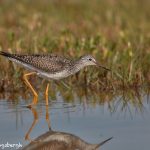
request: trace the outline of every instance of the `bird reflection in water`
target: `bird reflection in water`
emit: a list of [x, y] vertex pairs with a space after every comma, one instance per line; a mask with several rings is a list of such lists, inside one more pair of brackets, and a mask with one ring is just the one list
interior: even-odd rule
[[49, 131], [41, 135], [35, 139], [33, 140], [30, 139], [30, 134], [32, 130], [38, 121], [38, 114], [35, 108], [30, 108], [31, 112], [32, 111], [34, 118], [33, 122], [29, 130], [25, 136], [25, 139], [30, 141], [30, 143], [22, 149], [25, 150], [99, 150], [100, 146], [101, 146], [107, 142], [112, 139], [112, 137], [103, 141], [98, 144], [91, 144], [86, 142], [79, 137], [75, 135], [68, 133], [56, 131], [54, 131], [51, 129], [49, 117], [48, 106], [46, 106], [46, 120], [48, 124], [49, 130]]

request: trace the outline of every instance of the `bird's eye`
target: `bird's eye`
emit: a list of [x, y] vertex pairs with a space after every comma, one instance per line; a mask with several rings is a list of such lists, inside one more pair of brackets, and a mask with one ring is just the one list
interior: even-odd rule
[[89, 57], [89, 61], [92, 61], [91, 57], [90, 59]]

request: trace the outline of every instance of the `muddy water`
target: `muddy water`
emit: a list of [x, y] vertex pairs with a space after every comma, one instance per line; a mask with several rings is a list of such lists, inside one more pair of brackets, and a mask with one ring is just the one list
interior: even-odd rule
[[[70, 133], [79, 137], [85, 141], [91, 143], [98, 143], [108, 138], [113, 136], [113, 139], [106, 144], [101, 147], [102, 150], [148, 150], [150, 146], [150, 110], [149, 95], [142, 93], [139, 98], [130, 96], [120, 95], [113, 97], [111, 101], [109, 97], [103, 101], [101, 97], [100, 100], [94, 100], [90, 97], [86, 96], [78, 97], [75, 93], [72, 101], [67, 101], [67, 98], [64, 98], [60, 92], [57, 92], [54, 98], [50, 98], [50, 102], [48, 107], [46, 109], [44, 99], [40, 98], [38, 105], [31, 110], [25, 107], [31, 99], [31, 97], [28, 101], [18, 96], [17, 102], [9, 98], [10, 100], [3, 98], [0, 101], [0, 146], [7, 143], [14, 144], [21, 144], [24, 148], [24, 146], [30, 144], [29, 139], [32, 140], [48, 131], [50, 126], [51, 129], [55, 131], [59, 131], [67, 133]], [[37, 123], [34, 124], [35, 119], [38, 119]], [[47, 116], [47, 121], [45, 119]], [[29, 131], [31, 127], [33, 128]]]

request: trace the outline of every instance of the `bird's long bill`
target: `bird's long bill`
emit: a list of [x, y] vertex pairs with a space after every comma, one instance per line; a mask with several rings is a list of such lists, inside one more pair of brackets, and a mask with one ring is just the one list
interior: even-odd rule
[[110, 137], [112, 138], [107, 139], [104, 141], [96, 145], [95, 149], [99, 148], [101, 146], [112, 139], [114, 137]]
[[111, 70], [103, 66], [96, 62], [96, 65], [99, 67], [104, 69], [108, 71], [112, 71]]

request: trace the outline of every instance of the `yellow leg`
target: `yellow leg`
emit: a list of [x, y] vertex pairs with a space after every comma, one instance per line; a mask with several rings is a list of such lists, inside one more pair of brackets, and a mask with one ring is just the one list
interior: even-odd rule
[[51, 126], [49, 116], [49, 108], [47, 104], [46, 106], [46, 116], [45, 117], [47, 118], [45, 118], [48, 125], [49, 130], [51, 130]]
[[25, 136], [25, 140], [27, 140], [31, 142], [35, 141], [31, 139], [30, 138], [30, 134], [33, 129], [37, 123], [39, 118], [38, 115], [37, 111], [35, 110], [37, 109], [31, 108], [29, 109], [31, 110], [33, 115], [33, 119], [34, 119], [30, 128], [26, 134]]
[[45, 93], [46, 105], [48, 105], [48, 92], [49, 88], [49, 84], [48, 82]]
[[38, 94], [37, 93], [32, 86], [28, 80], [27, 77], [28, 76], [35, 74], [36, 74], [36, 72], [32, 72], [30, 73], [24, 74], [23, 78], [26, 84], [31, 90], [33, 94], [34, 98], [33, 96], [33, 100], [32, 103], [27, 107], [31, 107], [31, 106], [36, 104], [38, 100]]
[[[37, 110], [35, 108], [32, 107], [28, 109], [31, 110], [33, 117], [33, 121], [30, 128], [29, 129], [25, 135], [25, 140], [27, 140], [31, 142], [38, 142], [41, 140], [39, 139], [40, 140], [35, 140], [30, 138], [30, 135], [36, 124], [38, 123], [39, 117]], [[49, 113], [49, 108], [50, 107], [46, 106], [46, 111], [45, 118], [48, 125], [49, 130], [51, 130], [50, 118]]]

